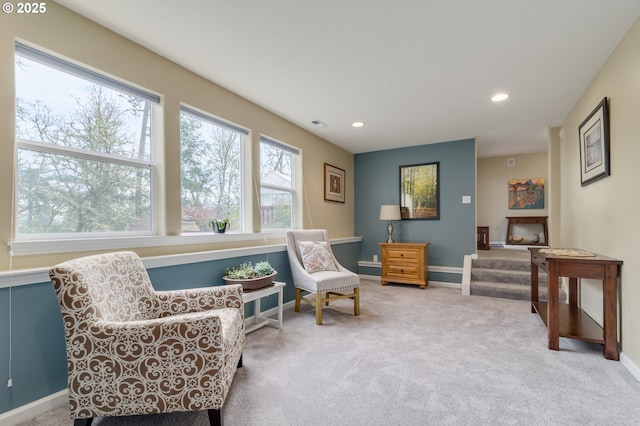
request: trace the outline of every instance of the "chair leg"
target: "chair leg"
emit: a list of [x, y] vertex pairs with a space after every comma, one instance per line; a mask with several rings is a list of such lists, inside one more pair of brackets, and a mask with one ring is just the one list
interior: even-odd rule
[[243, 358], [242, 353], [241, 355], [238, 362], [237, 367], [238, 368], [242, 368], [243, 366]]
[[222, 426], [223, 424], [223, 417], [222, 408], [218, 409], [207, 409], [208, 413], [209, 421], [211, 426]]
[[354, 315], [359, 317], [360, 313], [360, 296], [359, 287], [354, 288]]
[[78, 419], [74, 419], [74, 426], [89, 426], [92, 424], [93, 418], [76, 418]]
[[315, 304], [316, 314], [316, 324], [318, 325], [322, 325], [322, 302], [323, 296], [322, 298], [322, 293], [316, 293], [316, 300]]
[[300, 308], [301, 290], [302, 289], [296, 288], [295, 291], [295, 303], [294, 310], [295, 312], [299, 312]]

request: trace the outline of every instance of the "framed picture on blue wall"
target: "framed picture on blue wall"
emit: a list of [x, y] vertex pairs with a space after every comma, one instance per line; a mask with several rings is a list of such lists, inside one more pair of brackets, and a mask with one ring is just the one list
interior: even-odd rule
[[439, 162], [400, 166], [400, 202], [401, 218], [404, 220], [418, 219], [423, 220], [439, 220]]

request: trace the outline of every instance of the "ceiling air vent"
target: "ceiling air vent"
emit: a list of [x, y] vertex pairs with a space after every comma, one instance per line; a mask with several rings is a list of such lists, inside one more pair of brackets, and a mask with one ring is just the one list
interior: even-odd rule
[[316, 120], [311, 121], [311, 123], [320, 128], [324, 128], [328, 127], [328, 125], [321, 121], [316, 119]]

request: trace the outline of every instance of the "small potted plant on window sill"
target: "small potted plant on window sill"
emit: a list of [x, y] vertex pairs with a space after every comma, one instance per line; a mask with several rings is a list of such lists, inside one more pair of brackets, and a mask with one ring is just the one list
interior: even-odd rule
[[225, 269], [225, 274], [223, 278], [227, 284], [242, 284], [244, 291], [250, 291], [266, 287], [272, 284], [278, 272], [266, 261], [258, 262], [254, 264], [250, 262], [246, 261], [235, 267]]
[[229, 219], [214, 219], [209, 222], [209, 226], [211, 227], [214, 232], [221, 233], [225, 233], [229, 225]]

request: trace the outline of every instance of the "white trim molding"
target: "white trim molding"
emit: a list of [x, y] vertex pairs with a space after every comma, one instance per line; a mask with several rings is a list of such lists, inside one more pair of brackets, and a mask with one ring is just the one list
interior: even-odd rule
[[623, 353], [620, 353], [620, 357], [619, 358], [622, 365], [640, 382], [640, 367], [636, 364], [628, 357]]
[[[229, 249], [207, 251], [191, 253], [159, 256], [143, 258], [143, 263], [148, 269], [209, 261], [269, 253], [283, 252], [287, 250], [285, 244], [275, 244], [269, 245], [257, 246]], [[49, 282], [48, 268], [38, 268], [13, 271], [6, 271], [0, 272], [0, 289], [5, 288]], [[347, 237], [330, 240], [332, 245], [355, 243], [362, 241], [362, 237]]]
[[[458, 274], [463, 275], [463, 268], [459, 267], [447, 266], [432, 265], [428, 265], [428, 272], [446, 273], [453, 274]], [[377, 268], [381, 269], [382, 265], [381, 262], [369, 261], [358, 261], [358, 267], [364, 267]]]
[[[460, 289], [460, 284], [456, 283], [429, 280], [428, 286], [433, 287], [446, 287], [451, 288]], [[380, 276], [373, 275], [359, 274], [359, 277], [364, 280], [371, 281], [375, 281], [380, 284]]]
[[45, 413], [64, 404], [68, 404], [68, 390], [65, 389], [14, 409], [1, 414], [0, 415], [0, 425], [12, 426], [28, 420], [30, 420], [37, 416]]
[[472, 260], [478, 258], [478, 255], [474, 253], [474, 254], [464, 256], [463, 267], [463, 273], [462, 278], [461, 291], [462, 295], [466, 296], [470, 296], [470, 286], [471, 276]]

